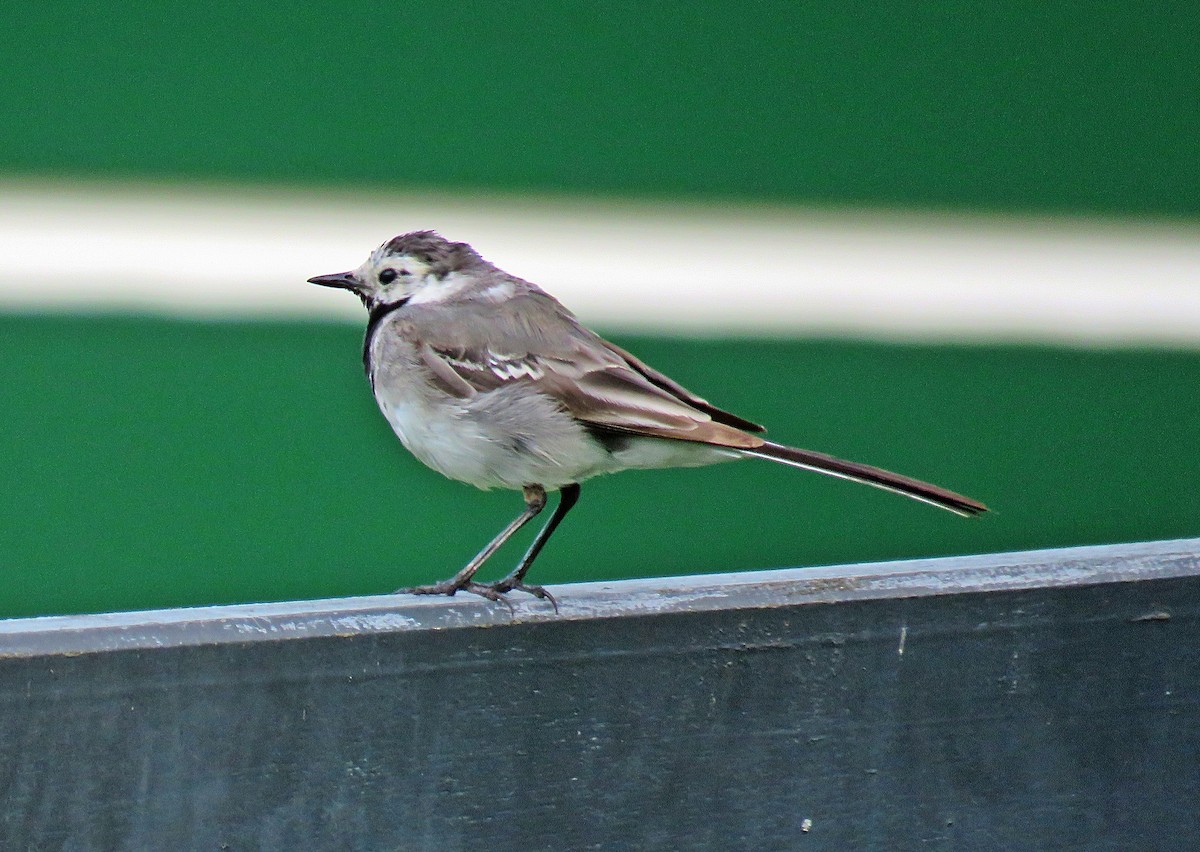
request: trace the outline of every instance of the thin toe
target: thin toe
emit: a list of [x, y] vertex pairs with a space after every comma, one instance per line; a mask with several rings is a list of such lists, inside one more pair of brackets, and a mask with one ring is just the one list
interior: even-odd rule
[[502, 593], [513, 591], [519, 591], [527, 593], [541, 600], [545, 600], [551, 603], [556, 613], [558, 612], [558, 605], [555, 597], [541, 586], [516, 582], [506, 579], [492, 584], [492, 588]]
[[483, 584], [470, 581], [463, 583], [458, 583], [451, 580], [423, 586], [405, 587], [395, 590], [394, 594], [435, 595], [454, 596], [457, 592], [462, 591], [478, 595], [491, 601], [505, 604], [512, 613], [513, 605], [503, 593], [506, 589], [498, 589], [495, 584]]

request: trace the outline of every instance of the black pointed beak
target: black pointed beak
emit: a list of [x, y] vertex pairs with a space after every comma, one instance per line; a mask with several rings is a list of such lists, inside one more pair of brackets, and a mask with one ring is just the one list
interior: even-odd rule
[[321, 275], [308, 279], [309, 283], [330, 287], [357, 291], [359, 284], [358, 280], [352, 272], [334, 273], [333, 274]]

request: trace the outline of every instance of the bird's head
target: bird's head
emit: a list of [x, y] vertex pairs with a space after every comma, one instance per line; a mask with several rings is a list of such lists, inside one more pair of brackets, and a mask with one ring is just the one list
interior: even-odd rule
[[449, 300], [470, 286], [471, 273], [491, 268], [468, 244], [449, 241], [432, 231], [418, 231], [395, 237], [379, 247], [355, 270], [309, 278], [310, 283], [349, 290], [357, 295], [368, 309], [412, 302], [437, 302]]

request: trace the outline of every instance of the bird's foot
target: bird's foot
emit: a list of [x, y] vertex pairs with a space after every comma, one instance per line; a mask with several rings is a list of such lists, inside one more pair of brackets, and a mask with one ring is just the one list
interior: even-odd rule
[[467, 580], [460, 580], [456, 578], [453, 578], [433, 584], [402, 588], [395, 590], [395, 594], [436, 595], [453, 596], [460, 590], [479, 595], [495, 602], [505, 603], [511, 611], [512, 606], [502, 593], [493, 588], [494, 584], [483, 584]]
[[480, 583], [472, 581], [460, 581], [455, 578], [428, 585], [401, 588], [394, 591], [398, 594], [433, 595], [453, 596], [460, 591], [476, 594], [489, 600], [505, 604], [512, 611], [514, 607], [506, 596], [507, 591], [522, 591], [530, 594], [539, 599], [549, 601], [557, 614], [558, 608], [556, 599], [541, 586], [523, 583], [510, 577], [490, 583]]

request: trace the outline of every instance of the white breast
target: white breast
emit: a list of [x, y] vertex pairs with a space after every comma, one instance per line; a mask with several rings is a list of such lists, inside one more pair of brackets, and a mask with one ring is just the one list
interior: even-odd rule
[[448, 477], [486, 489], [496, 487], [516, 489], [535, 483], [551, 489], [614, 469], [612, 457], [587, 434], [586, 430], [557, 404], [539, 393], [528, 383], [518, 382], [464, 399], [447, 394], [428, 380], [427, 368], [416, 358], [413, 347], [382, 327], [371, 342], [372, 380], [377, 404], [401, 441], [421, 462]]
[[494, 390], [464, 398], [451, 396], [430, 381], [427, 367], [417, 357], [413, 346], [388, 329], [386, 319], [371, 342], [372, 381], [378, 406], [401, 441], [423, 463], [446, 476], [485, 489], [497, 487], [515, 489], [535, 483], [551, 490], [601, 474], [628, 469], [703, 465], [731, 458], [731, 454], [702, 444], [654, 438], [634, 438], [612, 454], [556, 401], [540, 393], [532, 383], [515, 379]]

